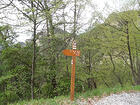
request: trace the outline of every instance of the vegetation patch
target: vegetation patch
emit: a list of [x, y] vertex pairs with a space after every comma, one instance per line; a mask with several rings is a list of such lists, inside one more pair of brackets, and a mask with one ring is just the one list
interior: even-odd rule
[[71, 102], [69, 98], [69, 96], [60, 96], [50, 99], [42, 99], [27, 101], [22, 101], [17, 103], [9, 104], [7, 105], [77, 105], [77, 99], [84, 100], [93, 99], [97, 101], [98, 100], [103, 97], [110, 96], [108, 95], [115, 94], [119, 94], [123, 92], [129, 93], [130, 91], [130, 93], [133, 92], [140, 92], [140, 86], [126, 86], [124, 87], [120, 87], [110, 88], [106, 88], [91, 90], [88, 91], [83, 93], [76, 93], [75, 97], [75, 101]]

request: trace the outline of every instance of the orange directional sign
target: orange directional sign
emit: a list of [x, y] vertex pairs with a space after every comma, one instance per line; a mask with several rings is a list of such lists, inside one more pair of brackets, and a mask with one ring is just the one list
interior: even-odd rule
[[69, 56], [80, 56], [80, 50], [74, 50], [66, 49], [62, 51], [64, 55]]
[[72, 49], [66, 49], [62, 51], [64, 55], [68, 56], [72, 56], [72, 65], [71, 78], [71, 83], [70, 96], [71, 101], [75, 100], [74, 99], [74, 95], [75, 81], [75, 68], [76, 60], [76, 56], [80, 56], [80, 50], [76, 50], [76, 44], [75, 40], [72, 44]]

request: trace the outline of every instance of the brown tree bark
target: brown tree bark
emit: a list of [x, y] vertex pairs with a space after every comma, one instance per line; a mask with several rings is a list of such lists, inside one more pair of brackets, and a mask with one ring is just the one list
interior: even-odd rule
[[[32, 12], [33, 18], [33, 26], [34, 24], [33, 29], [33, 51], [32, 64], [32, 68], [31, 72], [32, 70], [31, 81], [31, 98], [34, 99], [34, 76], [36, 65], [36, 30], [37, 26], [35, 25], [37, 25], [36, 20], [36, 16], [34, 12]], [[31, 1], [31, 8], [34, 8], [33, 1]]]
[[131, 70], [134, 82], [135, 85], [136, 83], [136, 71], [134, 69], [134, 65], [132, 59], [131, 50], [130, 43], [130, 39], [128, 25], [128, 20], [126, 23], [127, 27], [126, 31], [127, 37], [127, 46], [129, 54], [129, 58]]
[[94, 78], [95, 77], [91, 77], [91, 62], [92, 62], [91, 57], [91, 53], [89, 49], [88, 51], [88, 64], [89, 62], [88, 67], [89, 75], [90, 77], [87, 79], [88, 83], [88, 88], [90, 89], [97, 88], [97, 85]]
[[116, 72], [116, 68], [111, 54], [109, 52], [110, 59], [113, 66], [113, 72], [119, 83], [120, 83], [121, 87], [123, 87], [123, 83], [121, 79], [116, 73], [115, 70]]
[[136, 51], [136, 64], [137, 76], [137, 82], [136, 80], [138, 86], [139, 84], [140, 86], [140, 61], [138, 51], [138, 47], [136, 37], [134, 35], [134, 40]]

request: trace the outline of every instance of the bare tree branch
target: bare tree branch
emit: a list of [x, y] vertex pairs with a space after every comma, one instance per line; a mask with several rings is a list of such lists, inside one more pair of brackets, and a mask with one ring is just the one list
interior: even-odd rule
[[135, 28], [139, 31], [140, 31], [140, 30], [136, 25], [134, 22], [134, 20], [132, 20], [132, 22]]
[[1, 9], [7, 8], [9, 6], [14, 2], [12, 1], [14, 0], [10, 1], [10, 3], [5, 6], [0, 8]]
[[[14, 7], [26, 17], [30, 19], [31, 21], [35, 21], [33, 19], [21, 10], [12, 2], [13, 3], [11, 3], [13, 7]], [[12, 0], [8, 0], [10, 1]]]

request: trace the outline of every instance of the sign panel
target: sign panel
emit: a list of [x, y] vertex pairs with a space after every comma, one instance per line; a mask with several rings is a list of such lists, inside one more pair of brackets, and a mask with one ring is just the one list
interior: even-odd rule
[[80, 56], [80, 50], [74, 50], [66, 49], [62, 51], [64, 55], [69, 56]]

